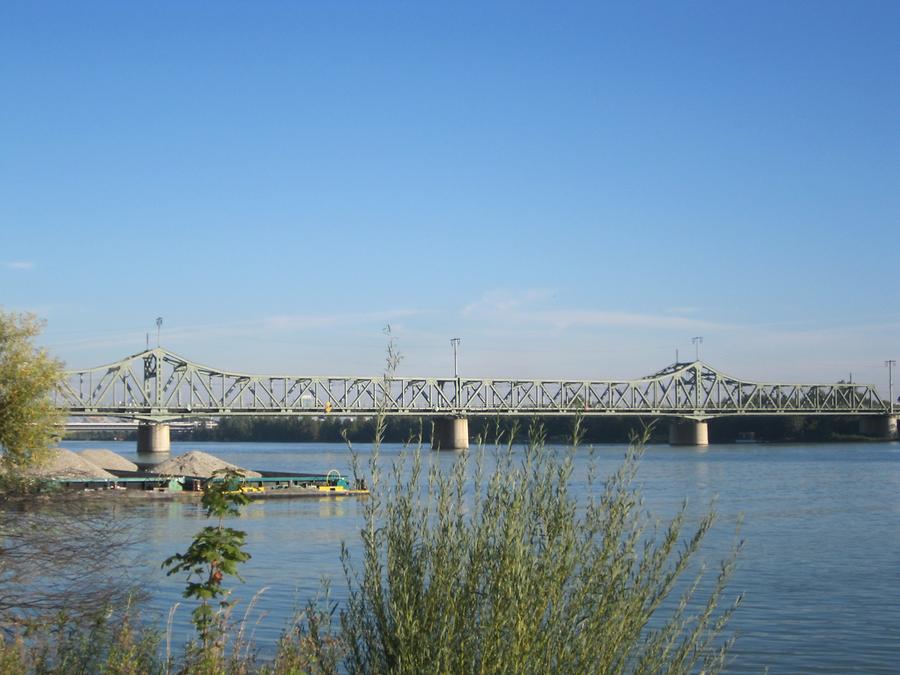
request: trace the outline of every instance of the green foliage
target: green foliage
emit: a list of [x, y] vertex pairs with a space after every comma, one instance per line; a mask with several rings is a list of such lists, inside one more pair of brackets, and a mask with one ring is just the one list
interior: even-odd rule
[[241, 473], [233, 469], [223, 469], [216, 472], [211, 480], [207, 482], [200, 502], [207, 512], [207, 517], [217, 517], [221, 519], [227, 516], [240, 516], [240, 507], [246, 505], [250, 500], [241, 490], [245, 480]]
[[[347, 439], [355, 443], [367, 443], [372, 441], [375, 433], [376, 418], [355, 417], [351, 419], [333, 414], [327, 415], [323, 412], [322, 417], [278, 417], [250, 416], [222, 417], [216, 427], [207, 429], [200, 428], [176, 432], [184, 438], [196, 441], [249, 442], [307, 442], [340, 443]], [[416, 433], [422, 421], [416, 417], [390, 417], [384, 421], [384, 439], [391, 442], [404, 442]]]
[[64, 415], [53, 406], [50, 396], [62, 378], [61, 363], [50, 357], [46, 351], [33, 346], [33, 339], [41, 332], [42, 324], [31, 314], [6, 313], [0, 310], [0, 446], [4, 451], [2, 458], [2, 469], [11, 473], [16, 469], [40, 460], [41, 456], [56, 439]]
[[338, 605], [330, 600], [329, 591], [329, 582], [324, 580], [324, 596], [308, 602], [304, 610], [296, 619], [292, 628], [284, 632], [279, 640], [274, 661], [259, 672], [269, 675], [284, 675], [302, 673], [321, 675], [338, 672], [339, 665], [345, 653], [344, 644], [336, 630], [333, 620]]
[[[185, 430], [182, 438], [200, 441], [283, 442], [338, 442], [368, 443], [373, 440], [377, 418], [347, 418], [333, 414], [320, 417], [271, 417], [255, 416], [223, 417], [215, 428]], [[715, 443], [733, 443], [740, 433], [753, 432], [761, 441], [822, 442], [865, 439], [858, 432], [858, 420], [850, 416], [777, 416], [760, 417], [743, 415], [709, 420], [710, 440]], [[617, 443], [627, 440], [632, 433], [640, 433], [650, 419], [608, 416], [588, 416], [582, 422], [585, 443]], [[527, 442], [528, 416], [473, 416], [469, 416], [469, 427], [473, 438], [493, 439], [498, 426], [506, 438], [515, 430], [517, 442]], [[422, 419], [418, 417], [391, 416], [383, 419], [383, 441], [405, 443], [418, 434]], [[567, 442], [571, 434], [571, 419], [564, 417], [545, 417], [544, 424], [548, 440], [554, 444]], [[667, 442], [666, 424], [656, 424], [650, 442]], [[92, 432], [96, 438], [100, 432]]]
[[22, 673], [27, 672], [26, 659], [26, 649], [22, 637], [18, 637], [8, 641], [0, 640], [0, 672], [5, 673]]
[[[534, 428], [523, 458], [517, 461], [509, 443], [487, 460], [483, 451], [473, 459], [462, 453], [450, 475], [443, 474], [435, 461], [424, 481], [421, 452], [395, 465], [388, 485], [373, 471], [373, 495], [366, 504], [362, 570], [356, 570], [345, 547], [342, 558], [350, 589], [348, 606], [342, 617], [342, 632], [349, 654], [345, 665], [351, 673], [479, 672], [553, 673], [687, 673], [700, 665], [707, 673], [722, 667], [728, 643], [719, 638], [735, 605], [720, 612], [717, 608], [735, 559], [725, 560], [705, 599], [698, 596], [703, 571], [690, 583], [682, 578], [714, 520], [712, 512], [703, 517], [692, 534], [683, 537], [684, 509], [662, 531], [653, 528], [633, 484], [642, 444], [633, 444], [620, 468], [600, 485], [593, 470], [587, 478], [587, 499], [580, 502], [571, 490], [572, 454], [557, 455], [545, 446], [542, 429]], [[496, 463], [487, 473], [485, 461]], [[659, 609], [668, 601], [665, 617]]]
[[[226, 601], [230, 592], [221, 585], [226, 574], [241, 579], [238, 573], [238, 566], [252, 556], [243, 550], [246, 539], [246, 532], [224, 526], [224, 517], [240, 515], [240, 507], [250, 500], [240, 491], [244, 478], [236, 470], [228, 469], [217, 472], [211, 480], [206, 483], [202, 500], [208, 518], [213, 517], [218, 518], [218, 525], [205, 527], [196, 535], [185, 553], [173, 555], [164, 561], [163, 567], [168, 568], [167, 575], [185, 572], [189, 575], [183, 597], [201, 601], [193, 612], [192, 618], [199, 635], [202, 650], [222, 654], [224, 619], [233, 604]], [[212, 609], [210, 602], [219, 600], [217, 610]]]
[[75, 674], [132, 675], [152, 675], [164, 672], [163, 664], [158, 656], [159, 634], [151, 629], [135, 626], [134, 608], [128, 604], [122, 612], [113, 612], [103, 607], [96, 611], [92, 621], [86, 624], [61, 613], [52, 625], [0, 642], [0, 673], [23, 673], [71, 675]]
[[47, 478], [9, 471], [11, 467], [8, 465], [0, 470], [0, 494], [9, 499], [29, 499], [41, 495], [50, 495], [61, 492], [61, 486], [56, 482]]

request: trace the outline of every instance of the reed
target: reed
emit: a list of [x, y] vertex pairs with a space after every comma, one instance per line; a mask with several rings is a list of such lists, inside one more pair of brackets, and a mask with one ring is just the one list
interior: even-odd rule
[[[693, 571], [689, 584], [683, 578], [716, 517], [711, 510], [687, 534], [685, 508], [660, 530], [644, 508], [634, 482], [645, 438], [634, 439], [618, 469], [602, 480], [591, 470], [582, 500], [571, 489], [573, 459], [579, 431], [572, 449], [559, 453], [547, 447], [540, 425], [534, 425], [524, 454], [515, 453], [511, 442], [459, 456], [451, 472], [442, 472], [436, 461], [426, 470], [421, 446], [393, 465], [386, 482], [381, 471], [372, 471], [373, 495], [366, 508], [361, 562], [358, 566], [345, 546], [342, 556], [350, 597], [341, 619], [341, 637], [347, 650], [346, 670], [359, 673], [486, 672], [545, 673], [659, 673], [716, 672], [722, 668], [731, 642], [723, 637], [724, 628], [741, 598], [720, 609], [740, 544], [722, 564], [704, 598], [699, 596], [706, 570]], [[667, 616], [660, 616], [665, 602], [671, 605]]]
[[19, 632], [0, 641], [0, 673], [33, 673], [37, 675], [66, 675], [102, 673], [106, 675], [162, 675], [165, 669], [158, 654], [160, 634], [151, 627], [140, 624], [135, 607], [129, 605], [118, 611], [99, 610], [90, 623], [62, 613], [50, 624], [42, 623], [25, 632]]

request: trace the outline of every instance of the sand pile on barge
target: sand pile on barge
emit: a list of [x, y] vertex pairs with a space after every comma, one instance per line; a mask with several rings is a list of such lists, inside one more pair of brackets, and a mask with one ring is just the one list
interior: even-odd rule
[[56, 448], [49, 451], [45, 461], [29, 470], [28, 474], [44, 478], [95, 480], [115, 480], [115, 476], [102, 468], [73, 452], [62, 448]]
[[106, 449], [86, 449], [78, 453], [81, 457], [96, 465], [106, 470], [131, 471], [138, 471], [139, 469], [137, 465], [118, 454]]
[[260, 477], [260, 473], [238, 467], [212, 455], [198, 450], [194, 450], [156, 465], [152, 469], [153, 473], [171, 476], [191, 476], [209, 478], [216, 471], [224, 469], [233, 469], [247, 477]]

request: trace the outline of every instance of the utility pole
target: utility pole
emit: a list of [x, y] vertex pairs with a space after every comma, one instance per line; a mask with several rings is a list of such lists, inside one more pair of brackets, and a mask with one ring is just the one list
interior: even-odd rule
[[163, 318], [161, 317], [157, 317], [156, 319], [157, 335], [157, 347], [161, 346], [160, 345], [160, 333], [161, 327], [163, 324]]
[[454, 377], [458, 379], [459, 378], [458, 363], [458, 349], [460, 342], [460, 338], [456, 337], [450, 340], [451, 344], [453, 348], [454, 362]]
[[890, 359], [892, 360], [886, 360], [884, 364], [888, 367], [889, 375], [889, 391], [890, 407], [890, 411], [893, 415], [894, 409], [894, 402], [895, 404], [893, 393], [893, 366], [896, 365], [896, 360]]
[[696, 361], [701, 361], [701, 346], [703, 342], [703, 336], [696, 336], [692, 337], [692, 341], [695, 346], [696, 354]]

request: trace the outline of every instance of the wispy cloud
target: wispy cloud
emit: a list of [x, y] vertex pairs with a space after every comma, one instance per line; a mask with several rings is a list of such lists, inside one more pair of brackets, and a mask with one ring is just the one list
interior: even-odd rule
[[726, 325], [710, 321], [664, 314], [631, 313], [627, 312], [582, 309], [562, 309], [544, 311], [530, 312], [523, 316], [523, 319], [547, 324], [560, 329], [579, 327], [613, 327], [658, 328], [690, 330], [709, 329], [724, 329]]
[[812, 325], [806, 326], [787, 323], [783, 324], [764, 324], [748, 327], [743, 332], [743, 336], [755, 337], [762, 341], [766, 341], [772, 344], [785, 345], [789, 344], [814, 346], [826, 343], [842, 343], [848, 345], [866, 345], [887, 340], [896, 340], [900, 332], [900, 320], [889, 320], [881, 322], [851, 323], [835, 325]]
[[334, 326], [366, 324], [385, 324], [405, 318], [425, 314], [425, 310], [411, 309], [397, 309], [355, 313], [341, 313], [326, 315], [287, 314], [270, 316], [263, 320], [263, 328], [274, 331], [295, 331]]
[[35, 267], [35, 263], [32, 261], [5, 261], [2, 266], [7, 269], [12, 270], [25, 271], [33, 269]]
[[487, 291], [477, 300], [463, 307], [461, 313], [465, 316], [476, 314], [497, 313], [505, 313], [552, 298], [553, 292], [547, 289], [529, 289], [521, 291], [495, 290]]
[[630, 312], [589, 308], [562, 308], [550, 306], [547, 300], [554, 298], [554, 292], [544, 289], [532, 289], [521, 291], [494, 290], [485, 293], [477, 300], [465, 306], [460, 313], [465, 317], [486, 320], [496, 319], [508, 324], [524, 324], [560, 329], [583, 327], [617, 327], [677, 329], [682, 330], [723, 329], [728, 326], [717, 322], [679, 315], [694, 313], [700, 310], [692, 307], [672, 308], [658, 314]]
[[[161, 341], [163, 346], [186, 342], [203, 341], [226, 338], [260, 338], [337, 326], [372, 325], [379, 327], [402, 319], [427, 313], [426, 310], [408, 309], [398, 309], [356, 313], [340, 313], [325, 315], [314, 315], [284, 314], [243, 321], [163, 327]], [[151, 344], [155, 345], [156, 333], [143, 331], [125, 330], [114, 331], [66, 340], [52, 341], [50, 346], [57, 348], [63, 347], [72, 352], [124, 346], [129, 345], [132, 351], [144, 347], [145, 335], [149, 335]]]
[[700, 312], [701, 308], [693, 306], [676, 306], [665, 309], [667, 310], [664, 311], [668, 314], [683, 315], [688, 314], [696, 314]]

